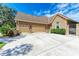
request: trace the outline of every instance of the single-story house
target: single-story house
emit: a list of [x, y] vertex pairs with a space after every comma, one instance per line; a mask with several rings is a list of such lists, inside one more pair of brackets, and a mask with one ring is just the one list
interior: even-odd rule
[[66, 34], [78, 34], [79, 36], [78, 32], [79, 34], [78, 29], [79, 31], [78, 27], [79, 28], [78, 22], [70, 19], [70, 18], [67, 17], [61, 14], [59, 14], [59, 13], [49, 18], [45, 16], [34, 16], [27, 14], [23, 14], [25, 13], [18, 12], [15, 18], [16, 24], [16, 29], [20, 31], [21, 32], [49, 32], [50, 29], [53, 28], [51, 29], [56, 28], [62, 28], [66, 29]]

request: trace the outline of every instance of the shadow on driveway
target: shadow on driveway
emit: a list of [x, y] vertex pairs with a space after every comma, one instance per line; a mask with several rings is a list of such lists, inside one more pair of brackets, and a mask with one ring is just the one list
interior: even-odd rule
[[9, 37], [2, 37], [0, 38], [0, 42], [5, 42], [6, 43], [14, 41], [25, 37], [27, 35], [19, 35], [21, 36]]

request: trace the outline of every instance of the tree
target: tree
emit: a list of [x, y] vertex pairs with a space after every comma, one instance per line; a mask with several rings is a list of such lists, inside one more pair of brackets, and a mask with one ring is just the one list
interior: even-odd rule
[[0, 4], [0, 19], [2, 22], [1, 26], [0, 27], [0, 32], [4, 35], [2, 36], [6, 36], [8, 31], [9, 30], [15, 28], [15, 23], [14, 19], [16, 15], [17, 11], [12, 8], [10, 8], [2, 4]]
[[14, 19], [16, 15], [17, 11], [12, 8], [10, 8], [2, 4], [0, 4], [0, 20], [3, 20], [5, 22], [6, 21], [10, 21], [14, 24], [12, 25], [15, 25], [15, 23]]
[[2, 36], [6, 36], [8, 31], [9, 29], [10, 31], [11, 26], [9, 24], [5, 23], [5, 25], [4, 23], [0, 29], [0, 32], [4, 35]]

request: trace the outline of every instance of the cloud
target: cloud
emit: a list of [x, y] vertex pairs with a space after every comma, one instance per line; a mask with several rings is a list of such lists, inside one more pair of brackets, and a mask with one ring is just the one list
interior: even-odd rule
[[43, 15], [46, 16], [50, 18], [50, 17], [54, 15], [55, 14], [47, 14]]
[[58, 4], [57, 8], [58, 7], [60, 9], [67, 7], [69, 4], [67, 3], [61, 3], [63, 4]]
[[51, 10], [47, 10], [42, 13], [48, 13], [46, 14], [50, 13]]
[[54, 14], [59, 13], [66, 15], [66, 16], [71, 18], [72, 19], [79, 21], [79, 4], [77, 3], [62, 3], [64, 4], [58, 3], [60, 4], [51, 4], [47, 10], [41, 10], [37, 12], [36, 10], [34, 13], [34, 14], [39, 15], [37, 16], [42, 15], [49, 17], [53, 16]]
[[75, 12], [79, 11], [79, 4], [69, 4], [69, 6], [68, 6], [63, 9], [63, 13], [65, 14], [72, 13], [74, 14]]
[[41, 11], [36, 11], [32, 12], [35, 13], [33, 14], [38, 16], [42, 15], [42, 11], [40, 10]]
[[79, 21], [79, 12], [78, 12], [74, 14], [71, 13], [66, 15], [68, 17], [74, 20]]

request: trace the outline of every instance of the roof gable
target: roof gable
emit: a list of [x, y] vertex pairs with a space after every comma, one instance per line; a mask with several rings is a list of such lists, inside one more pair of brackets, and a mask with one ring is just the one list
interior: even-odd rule
[[62, 20], [67, 20], [68, 21], [77, 23], [77, 21], [73, 20], [72, 19], [67, 17], [63, 15], [58, 13], [58, 14], [55, 15], [51, 17], [51, 22], [50, 22], [51, 24], [58, 15], [60, 17], [64, 19]]

